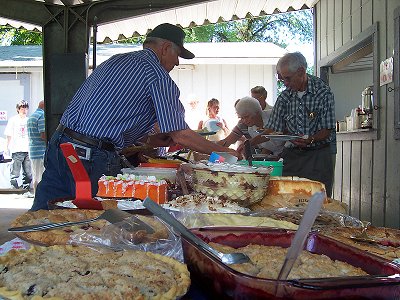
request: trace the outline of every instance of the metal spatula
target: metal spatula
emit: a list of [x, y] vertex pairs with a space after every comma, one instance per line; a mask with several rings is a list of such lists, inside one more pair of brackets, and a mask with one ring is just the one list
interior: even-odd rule
[[223, 263], [228, 264], [238, 264], [245, 263], [250, 261], [249, 257], [243, 253], [229, 253], [225, 254], [216, 250], [210, 246], [201, 239], [194, 234], [189, 230], [180, 222], [172, 216], [163, 208], [148, 197], [144, 200], [143, 205], [156, 216], [167, 223], [169, 225], [188, 240], [218, 259]]
[[[129, 231], [138, 230], [142, 229], [149, 233], [153, 233], [154, 232], [153, 228], [148, 225], [144, 222], [137, 218], [136, 218], [129, 213], [122, 211], [118, 209], [108, 209], [96, 218], [78, 221], [73, 222], [69, 222], [51, 223], [34, 225], [18, 227], [10, 228], [7, 230], [10, 232], [25, 232], [45, 230], [50, 229], [70, 226], [89, 223], [97, 221], [102, 219], [107, 221], [113, 224], [120, 222], [128, 218], [134, 218], [134, 220], [130, 223], [131, 227]], [[126, 229], [124, 225], [125, 230]]]

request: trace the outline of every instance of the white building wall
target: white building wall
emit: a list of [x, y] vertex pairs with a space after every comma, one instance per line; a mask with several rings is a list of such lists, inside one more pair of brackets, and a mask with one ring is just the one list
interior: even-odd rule
[[40, 70], [32, 71], [31, 76], [31, 84], [30, 105], [30, 113], [33, 113], [36, 109], [38, 105], [39, 101], [43, 100], [44, 98], [43, 76], [43, 73], [41, 67]]
[[234, 104], [237, 99], [250, 95], [250, 89], [255, 86], [260, 85], [264, 86], [268, 92], [267, 102], [271, 105], [276, 101], [276, 89], [275, 66], [271, 65], [223, 65], [214, 64], [210, 65], [181, 66], [181, 69], [174, 69], [170, 74], [178, 86], [181, 92], [181, 100], [184, 105], [187, 112], [190, 111], [188, 103], [194, 98], [198, 98], [199, 104], [196, 113], [192, 113], [188, 121], [189, 125], [193, 124], [197, 124], [200, 119], [205, 117], [206, 102], [212, 98], [217, 98], [220, 102], [220, 114], [227, 122], [231, 130], [238, 120], [234, 108]]

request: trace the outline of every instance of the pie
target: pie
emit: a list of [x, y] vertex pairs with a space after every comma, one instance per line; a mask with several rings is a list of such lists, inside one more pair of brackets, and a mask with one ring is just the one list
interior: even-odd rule
[[[268, 246], [252, 244], [237, 249], [215, 243], [210, 243], [210, 246], [224, 253], [228, 253], [241, 252], [246, 254], [250, 257], [250, 262], [246, 263], [229, 265], [236, 271], [253, 276], [262, 278], [277, 279], [285, 259], [288, 248], [284, 248], [276, 246]], [[314, 254], [307, 251], [303, 250], [297, 259], [287, 279], [308, 278], [322, 278], [348, 276], [364, 276], [368, 274], [360, 268], [351, 265], [345, 262], [330, 259], [327, 255]]]
[[6, 256], [0, 257], [0, 295], [9, 299], [30, 299], [34, 300], [47, 299], [71, 300], [82, 299], [92, 300], [103, 299], [175, 299], [184, 295], [190, 286], [190, 275], [185, 265], [171, 258], [154, 253], [139, 251], [101, 252], [85, 247], [61, 246], [41, 247], [35, 246], [27, 251], [21, 251], [11, 250]]
[[[17, 236], [27, 241], [41, 245], [65, 245], [70, 242], [71, 236], [86, 233], [84, 232], [100, 233], [105, 226], [110, 225], [109, 221], [103, 220], [99, 220], [90, 223], [59, 228], [48, 230], [18, 233]], [[31, 212], [29, 211], [16, 218], [10, 226], [17, 227], [57, 222], [70, 222], [96, 218], [105, 211], [101, 210], [67, 209], [58, 209], [54, 210], [40, 210]], [[149, 216], [133, 215], [149, 225], [154, 229], [154, 233], [149, 234], [143, 230], [135, 231], [134, 233], [126, 232], [124, 237], [135, 243], [145, 243], [154, 241], [161, 238], [167, 238], [169, 234], [168, 229], [160, 222], [154, 218]]]
[[400, 230], [391, 228], [369, 226], [366, 231], [368, 237], [370, 237], [374, 242], [365, 242], [358, 240], [352, 239], [351, 236], [356, 236], [362, 233], [362, 228], [358, 227], [340, 227], [342, 228], [332, 227], [322, 228], [320, 231], [321, 234], [329, 237], [346, 244], [382, 257], [391, 260], [400, 258]]

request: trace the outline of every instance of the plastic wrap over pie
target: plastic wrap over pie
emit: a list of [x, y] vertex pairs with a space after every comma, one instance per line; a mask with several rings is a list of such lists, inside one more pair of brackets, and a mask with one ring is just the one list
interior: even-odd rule
[[269, 167], [253, 167], [227, 164], [223, 163], [212, 164], [212, 163], [205, 164], [201, 163], [192, 165], [193, 169], [193, 189], [197, 192], [210, 196], [237, 202], [242, 206], [246, 207], [253, 203], [261, 201], [265, 194], [270, 175], [273, 169]]
[[[105, 236], [111, 231], [107, 229], [109, 227], [119, 229], [119, 226], [112, 226], [107, 220], [97, 220], [97, 221], [84, 224], [39, 231], [25, 232], [21, 232], [16, 234], [21, 238], [32, 243], [43, 245], [65, 245], [69, 243], [75, 243], [84, 236], [94, 236], [98, 242], [103, 239], [106, 243], [109, 239]], [[47, 210], [29, 211], [19, 216], [12, 222], [11, 227], [17, 227], [52, 223], [80, 221], [95, 218], [102, 214], [105, 211], [101, 210], [69, 209], [58, 209], [54, 210]], [[167, 239], [169, 234], [167, 228], [160, 222], [154, 218], [149, 216], [136, 215], [132, 215], [132, 218], [137, 218], [144, 222], [153, 228], [156, 232], [149, 234], [143, 230], [139, 230], [132, 233], [127, 232], [126, 238], [137, 244], [142, 243], [148, 243], [156, 241], [159, 239]], [[134, 219], [124, 221], [125, 223], [134, 222]]]

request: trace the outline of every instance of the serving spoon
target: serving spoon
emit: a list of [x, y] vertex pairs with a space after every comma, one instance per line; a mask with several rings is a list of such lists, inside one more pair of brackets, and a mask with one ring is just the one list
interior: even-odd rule
[[250, 261], [249, 257], [243, 253], [231, 253], [225, 254], [216, 250], [210, 246], [205, 242], [194, 234], [189, 230], [180, 222], [171, 215], [163, 208], [148, 197], [144, 200], [143, 204], [148, 210], [174, 228], [178, 232], [188, 240], [200, 248], [204, 250], [210, 254], [215, 257], [223, 263], [228, 265], [233, 264], [238, 264], [245, 263]]
[[375, 243], [379, 243], [379, 241], [369, 236], [367, 233], [368, 226], [371, 224], [369, 221], [362, 221], [362, 229], [361, 233], [349, 236], [351, 237], [349, 238], [360, 242]]

